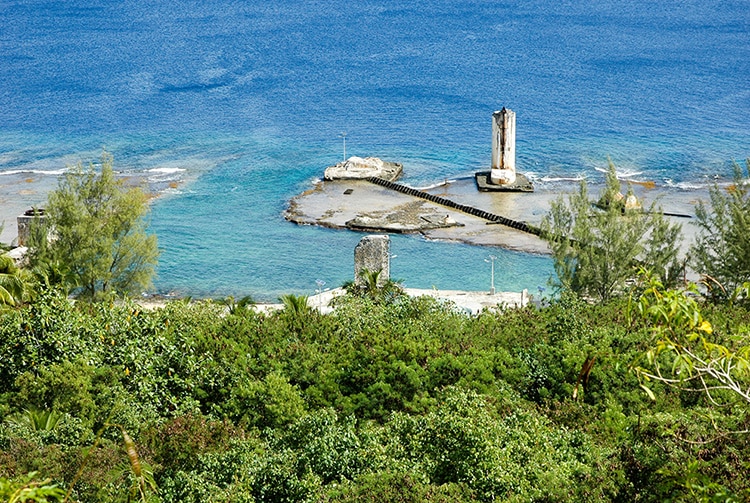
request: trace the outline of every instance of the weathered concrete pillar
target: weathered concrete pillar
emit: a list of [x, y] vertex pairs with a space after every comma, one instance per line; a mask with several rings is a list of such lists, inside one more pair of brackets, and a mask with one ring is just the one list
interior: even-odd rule
[[504, 108], [493, 113], [493, 127], [492, 160], [490, 178], [490, 183], [501, 185], [515, 183], [516, 179], [515, 146], [515, 137], [516, 119], [514, 111]]
[[17, 242], [18, 246], [27, 246], [30, 236], [32, 223], [37, 219], [43, 224], [45, 218], [43, 209], [32, 209], [27, 211], [22, 215], [18, 215], [17, 220], [18, 235]]
[[390, 279], [390, 239], [388, 235], [369, 235], [362, 238], [355, 248], [354, 253], [354, 263], [355, 285], [362, 286], [367, 283], [364, 277], [364, 269], [371, 272], [380, 271], [378, 279], [378, 286], [381, 286]]

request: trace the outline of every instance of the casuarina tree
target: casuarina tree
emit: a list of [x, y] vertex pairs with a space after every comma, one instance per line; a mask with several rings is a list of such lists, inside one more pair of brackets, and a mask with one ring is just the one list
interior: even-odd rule
[[149, 209], [146, 194], [139, 187], [127, 187], [122, 180], [116, 178], [113, 167], [113, 157], [105, 151], [102, 155], [100, 170], [91, 164], [86, 168], [80, 163], [68, 171], [61, 180], [58, 188], [49, 195], [44, 226], [38, 225], [31, 237], [33, 266], [50, 266], [64, 270], [55, 272], [76, 295], [95, 300], [111, 294], [128, 294], [142, 291], [150, 286], [159, 254], [156, 236], [147, 233], [145, 217]]
[[628, 280], [634, 277], [639, 266], [647, 269], [667, 284], [674, 282], [679, 276], [681, 269], [678, 259], [678, 246], [680, 239], [680, 226], [671, 223], [655, 205], [644, 211], [630, 192], [626, 198], [621, 193], [614, 166], [611, 162], [606, 185], [596, 205], [589, 198], [587, 184], [583, 181], [578, 192], [570, 195], [566, 201], [562, 197], [551, 204], [551, 209], [542, 222], [542, 228], [552, 251], [558, 287], [595, 300], [604, 301], [622, 292]]
[[[750, 189], [739, 165], [734, 164], [734, 183], [725, 190], [715, 185], [710, 190], [710, 204], [706, 205], [701, 200], [696, 209], [696, 221], [699, 231], [695, 244], [691, 247], [692, 266], [698, 272], [711, 278], [705, 283], [711, 287], [710, 293], [715, 298], [731, 297], [742, 284], [750, 280]], [[745, 162], [750, 172], [750, 158]]]

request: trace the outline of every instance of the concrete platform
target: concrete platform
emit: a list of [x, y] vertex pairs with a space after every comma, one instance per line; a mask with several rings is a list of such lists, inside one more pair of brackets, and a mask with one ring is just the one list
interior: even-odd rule
[[[284, 215], [287, 220], [304, 225], [317, 225], [332, 228], [353, 230], [346, 223], [364, 216], [377, 219], [401, 221], [399, 230], [368, 227], [366, 232], [418, 232], [427, 239], [464, 242], [471, 245], [496, 246], [518, 251], [542, 254], [550, 254], [547, 243], [536, 236], [501, 225], [491, 224], [486, 220], [435, 203], [362, 180], [320, 181], [311, 189], [292, 199]], [[535, 192], [478, 192], [473, 178], [466, 177], [452, 183], [427, 190], [431, 194], [531, 225], [538, 225], [549, 210], [551, 202], [562, 195], [559, 189], [547, 189], [539, 186]], [[667, 219], [682, 225], [682, 255], [686, 254], [688, 245], [693, 242], [697, 228], [688, 217], [694, 217], [697, 200], [707, 200], [707, 191], [688, 192], [635, 186], [636, 193], [647, 208], [653, 201], [659, 201], [665, 212], [672, 213]], [[442, 218], [448, 216], [459, 225], [447, 227], [434, 227], [434, 216]]]
[[512, 184], [500, 185], [492, 184], [490, 181], [490, 171], [484, 171], [475, 173], [475, 178], [478, 190], [485, 192], [534, 192], [533, 184], [530, 182], [526, 176], [520, 173], [516, 173], [516, 181]]
[[[365, 221], [371, 223], [379, 221], [394, 223], [380, 227], [368, 226], [366, 232], [380, 232], [419, 233], [429, 239], [455, 241], [478, 245], [498, 246], [520, 251], [544, 254], [549, 253], [547, 243], [536, 236], [501, 225], [488, 224], [487, 220], [420, 198], [389, 189], [366, 181], [351, 180], [321, 181], [312, 189], [292, 199], [285, 214], [285, 219], [299, 224], [323, 226], [333, 228], [355, 230], [347, 223]], [[472, 179], [466, 178], [454, 183], [429, 190], [435, 195], [521, 221], [538, 224], [549, 207], [549, 202], [557, 195], [553, 193], [478, 193]]]

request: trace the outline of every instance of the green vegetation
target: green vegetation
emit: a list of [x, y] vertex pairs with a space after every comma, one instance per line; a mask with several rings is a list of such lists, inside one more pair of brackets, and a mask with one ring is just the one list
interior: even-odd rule
[[150, 286], [158, 255], [156, 236], [146, 234], [146, 223], [144, 219], [148, 206], [145, 194], [137, 187], [127, 188], [114, 176], [112, 156], [104, 152], [99, 173], [92, 164], [85, 170], [81, 163], [66, 173], [58, 188], [49, 195], [46, 211], [46, 227], [33, 229], [30, 241], [32, 266], [44, 277], [63, 284], [79, 296], [100, 300], [111, 293], [118, 294], [139, 293]]
[[28, 300], [33, 292], [33, 281], [32, 276], [27, 270], [16, 267], [14, 260], [9, 256], [5, 254], [0, 255], [0, 306], [6, 305], [13, 306]]
[[0, 500], [6, 503], [25, 503], [29, 502], [46, 503], [50, 503], [59, 502], [63, 500], [64, 493], [62, 489], [53, 484], [50, 484], [50, 480], [46, 480], [42, 481], [36, 480], [37, 472], [33, 472], [15, 480], [10, 480], [0, 477]]
[[[592, 208], [583, 184], [579, 193], [554, 205], [546, 223], [561, 281], [561, 295], [544, 306], [468, 315], [428, 297], [410, 299], [395, 282], [381, 282], [377, 272], [365, 272], [363, 286], [350, 285], [331, 314], [320, 314], [304, 296], [282, 296], [283, 309], [267, 315], [255, 310], [251, 298], [195, 302], [183, 300], [149, 311], [126, 299], [119, 303], [87, 302], [142, 287], [152, 270], [156, 244], [143, 232], [141, 197], [113, 183], [110, 157], [100, 175], [76, 169], [51, 199], [52, 241], [39, 226], [33, 279], [9, 261], [0, 264], [0, 502], [378, 502], [660, 502], [664, 501], [733, 502], [750, 500], [750, 304], [750, 279], [733, 253], [744, 253], [743, 223], [750, 215], [741, 179], [728, 197], [714, 188], [711, 211], [701, 207], [703, 231], [718, 225], [726, 249], [712, 248], [706, 235], [695, 247], [731, 269], [732, 277], [704, 269], [725, 292], [704, 303], [697, 285], [675, 288], [675, 238], [679, 232], [654, 207], [646, 213], [627, 209], [618, 201], [619, 186], [612, 170], [598, 210]], [[132, 244], [140, 257], [124, 267], [122, 247]], [[70, 302], [71, 288], [85, 300]], [[82, 251], [71, 245], [77, 235]]]
[[[749, 486], [744, 474], [750, 436], [730, 433], [748, 429], [747, 406], [717, 410], [708, 395], [650, 381], [655, 401], [639, 388], [639, 375], [630, 370], [653, 345], [655, 324], [641, 316], [626, 317], [628, 299], [592, 306], [567, 297], [542, 309], [532, 308], [468, 317], [429, 298], [400, 297], [385, 303], [366, 296], [346, 296], [330, 316], [304, 310], [290, 297], [285, 309], [266, 316], [245, 308], [229, 314], [221, 304], [176, 302], [150, 312], [134, 304], [71, 304], [63, 294], [48, 289], [30, 304], [0, 313], [0, 414], [0, 477], [19, 485], [31, 471], [71, 492], [71, 501], [360, 501], [663, 501], [667, 498], [690, 498], [694, 491], [747, 498]], [[720, 341], [746, 336], [750, 313], [741, 307], [711, 306], [707, 314]]]
[[392, 302], [404, 295], [403, 289], [398, 281], [390, 279], [383, 281], [381, 278], [381, 270], [372, 271], [364, 268], [361, 273], [361, 283], [358, 284], [352, 281], [345, 283], [344, 288], [348, 294], [367, 298], [378, 303], [387, 303]]
[[653, 205], [646, 211], [639, 208], [628, 208], [621, 192], [614, 166], [611, 161], [605, 187], [596, 206], [590, 201], [586, 182], [582, 181], [578, 192], [569, 196], [566, 203], [563, 197], [552, 203], [550, 211], [542, 223], [542, 228], [550, 243], [559, 288], [599, 301], [605, 301], [626, 291], [626, 283], [633, 278], [639, 265], [648, 269], [665, 283], [672, 285], [680, 278], [682, 270], [677, 258], [680, 239], [680, 227], [669, 223], [659, 208]]
[[[734, 164], [734, 184], [725, 190], [715, 186], [710, 189], [710, 208], [700, 201], [696, 209], [697, 223], [701, 232], [691, 249], [692, 260], [695, 270], [709, 277], [708, 285], [711, 296], [716, 299], [728, 299], [744, 283], [750, 280], [750, 188], [739, 165]], [[746, 162], [746, 168], [750, 171], [750, 158]]]
[[[698, 291], [694, 286], [686, 292], [678, 290], [667, 291], [658, 281], [652, 280], [650, 286], [642, 295], [637, 305], [639, 313], [651, 321], [656, 339], [656, 345], [645, 354], [648, 367], [636, 370], [645, 381], [656, 381], [684, 389], [703, 392], [711, 404], [719, 408], [735, 405], [738, 400], [745, 406], [750, 405], [750, 345], [744, 330], [733, 337], [716, 337], [711, 323], [703, 317], [699, 306], [694, 297], [685, 294]], [[644, 386], [647, 392], [653, 396], [650, 390]]]

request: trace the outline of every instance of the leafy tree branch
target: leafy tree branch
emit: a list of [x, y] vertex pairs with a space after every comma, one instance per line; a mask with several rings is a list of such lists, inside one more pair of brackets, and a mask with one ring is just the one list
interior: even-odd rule
[[639, 314], [652, 324], [652, 331], [656, 339], [654, 345], [644, 355], [647, 366], [634, 368], [641, 381], [641, 385], [652, 399], [655, 395], [645, 383], [654, 381], [683, 389], [702, 392], [714, 406], [723, 406], [731, 404], [738, 399], [750, 405], [750, 346], [746, 345], [747, 333], [738, 338], [739, 346], [735, 349], [711, 339], [714, 331], [711, 323], [703, 317], [699, 306], [694, 297], [698, 291], [694, 284], [686, 290], [668, 290], [657, 280], [651, 278], [649, 285], [636, 304]]

